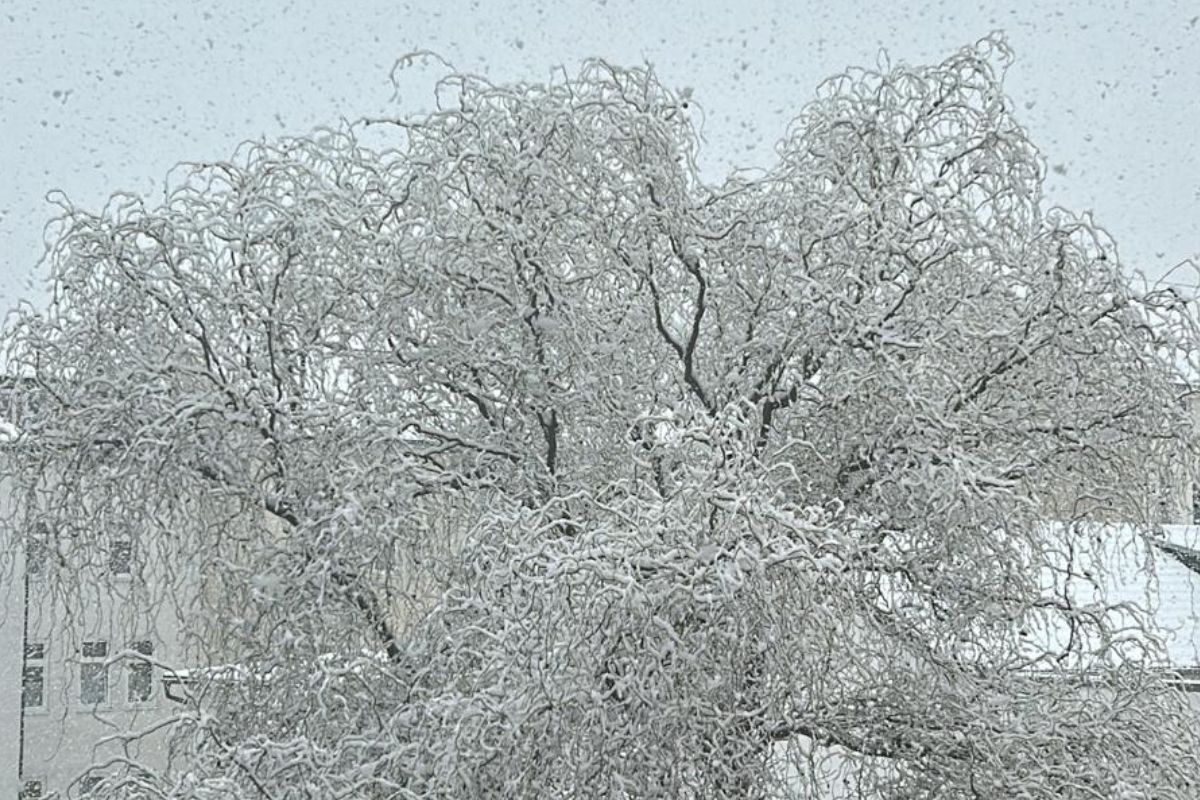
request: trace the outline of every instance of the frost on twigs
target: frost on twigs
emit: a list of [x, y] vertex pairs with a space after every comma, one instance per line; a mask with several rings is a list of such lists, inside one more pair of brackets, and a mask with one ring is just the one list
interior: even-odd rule
[[435, 115], [398, 121], [396, 149], [374, 153], [349, 129], [245, 147], [232, 161], [183, 170], [157, 209], [120, 201], [96, 216], [71, 207], [52, 255], [53, 302], [17, 318], [6, 344], [14, 381], [6, 414], [18, 431], [5, 462], [17, 522], [38, 521], [60, 578], [84, 567], [115, 530], [135, 530], [161, 561], [145, 566], [147, 587], [167, 564], [187, 564], [177, 603], [185, 620], [188, 681], [171, 766], [156, 783], [164, 797], [780, 797], [997, 798], [1196, 797], [1196, 742], [1184, 701], [1161, 681], [1155, 638], [1102, 604], [1082, 610], [1046, 590], [1039, 576], [1085, 522], [1126, 521], [1147, 530], [1160, 519], [1189, 444], [1174, 364], [1197, 343], [1185, 310], [1164, 295], [1130, 290], [1109, 239], [1087, 219], [1042, 205], [1043, 163], [1015, 118], [996, 71], [1007, 59], [1002, 41], [987, 40], [935, 66], [852, 72], [825, 82], [779, 144], [777, 164], [758, 177], [707, 184], [695, 170], [697, 140], [684, 103], [647, 71], [588, 61], [577, 75], [541, 85], [496, 86], [464, 76]]

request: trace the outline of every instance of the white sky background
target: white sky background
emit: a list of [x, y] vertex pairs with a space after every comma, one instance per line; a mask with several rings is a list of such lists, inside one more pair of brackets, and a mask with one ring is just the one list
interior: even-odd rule
[[[59, 188], [81, 206], [97, 209], [114, 189], [160, 197], [163, 177], [176, 162], [226, 159], [242, 140], [293, 134], [363, 116], [404, 115], [429, 108], [438, 68], [403, 71], [398, 102], [388, 77], [396, 58], [414, 49], [434, 49], [462, 70], [484, 74], [496, 82], [546, 79], [559, 64], [572, 73], [582, 58], [594, 55], [625, 64], [650, 62], [667, 85], [692, 88], [705, 111], [703, 168], [714, 181], [736, 166], [766, 166], [773, 160], [773, 145], [821, 80], [851, 65], [874, 65], [881, 47], [896, 61], [933, 62], [995, 29], [1005, 30], [1017, 57], [1006, 88], [1051, 167], [1048, 198], [1076, 210], [1092, 209], [1118, 241], [1125, 263], [1156, 278], [1200, 251], [1200, 0], [1169, 2], [968, 3], [948, 1], [877, 3], [632, 0], [529, 0], [519, 3], [447, 0], [338, 2], [117, 0], [0, 0], [0, 313], [21, 299], [43, 298], [43, 226], [52, 213], [45, 193]], [[1196, 275], [1181, 268], [1170, 278], [1195, 286]]]

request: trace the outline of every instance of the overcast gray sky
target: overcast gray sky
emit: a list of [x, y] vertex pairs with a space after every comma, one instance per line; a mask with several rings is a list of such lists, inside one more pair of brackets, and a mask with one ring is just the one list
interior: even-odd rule
[[585, 57], [597, 55], [622, 63], [651, 62], [668, 85], [692, 87], [706, 112], [704, 168], [714, 180], [733, 167], [770, 164], [774, 143], [821, 79], [853, 64], [874, 64], [881, 47], [896, 61], [932, 62], [997, 28], [1006, 32], [1017, 57], [1006, 87], [1050, 165], [1049, 198], [1077, 210], [1091, 209], [1116, 238], [1127, 263], [1157, 277], [1200, 249], [1200, 2], [1090, 2], [997, 4], [953, 2], [828, 3], [745, 0], [737, 3], [610, 0], [533, 0], [517, 3], [447, 0], [337, 2], [116, 0], [0, 0], [0, 307], [41, 296], [43, 227], [52, 210], [43, 199], [49, 190], [63, 190], [78, 204], [97, 208], [113, 189], [160, 194], [164, 175], [175, 162], [226, 158], [245, 139], [298, 133], [366, 115], [411, 113], [430, 106], [435, 69], [405, 71], [398, 102], [388, 76], [396, 57], [416, 49], [434, 49], [464, 71], [484, 73], [495, 81], [545, 79], [558, 64], [572, 70]]

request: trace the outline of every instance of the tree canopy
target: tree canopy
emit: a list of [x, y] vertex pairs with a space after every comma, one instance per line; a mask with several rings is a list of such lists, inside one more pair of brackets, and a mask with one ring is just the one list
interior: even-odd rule
[[775, 164], [713, 184], [701, 177], [691, 97], [663, 86], [652, 71], [593, 61], [551, 83], [496, 86], [477, 76], [447, 76], [435, 114], [370, 122], [394, 133], [393, 150], [362, 145], [359, 126], [244, 146], [230, 161], [178, 168], [160, 205], [118, 195], [98, 214], [67, 205], [51, 256], [51, 302], [16, 315], [6, 336], [11, 415], [20, 432], [2, 468], [13, 489], [12, 530], [40, 532], [57, 576], [71, 576], [119, 531], [134, 532], [149, 594], [165, 564], [186, 564], [193, 591], [182, 603], [193, 666], [236, 664], [240, 673], [180, 710], [172, 771], [111, 787], [114, 794], [153, 784], [160, 797], [815, 797], [853, 790], [868, 798], [1195, 798], [1197, 743], [1185, 701], [1161, 680], [1152, 640], [1100, 605], [1082, 609], [1047, 589], [1045, 575], [1085, 523], [1124, 520], [1152, 529], [1190, 448], [1177, 364], [1197, 343], [1177, 296], [1133, 287], [1109, 238], [1087, 217], [1048, 207], [1041, 192], [1046, 168], [1004, 94], [1005, 43], [989, 38], [936, 64], [849, 71], [824, 83], [779, 142]]

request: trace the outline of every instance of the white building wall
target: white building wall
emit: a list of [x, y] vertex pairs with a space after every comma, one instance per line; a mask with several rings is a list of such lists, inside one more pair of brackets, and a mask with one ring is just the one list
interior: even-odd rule
[[[128, 735], [151, 727], [173, 711], [162, 693], [161, 669], [152, 668], [150, 698], [146, 703], [130, 701], [128, 684], [132, 660], [121, 656], [137, 640], [153, 641], [155, 658], [165, 658], [176, 649], [173, 621], [128, 608], [130, 592], [101, 584], [83, 587], [76, 604], [37, 597], [45, 582], [32, 580], [29, 641], [46, 645], [46, 708], [25, 711], [23, 780], [43, 780], [44, 791], [59, 791], [64, 797], [77, 795], [68, 788], [94, 764], [125, 758], [155, 772], [166, 766], [166, 738], [160, 733], [139, 740]], [[81, 697], [81, 647], [86, 640], [107, 642], [107, 702], [97, 705], [83, 704]]]
[[[182, 598], [180, 592], [163, 592], [162, 585], [149, 592], [143, 582], [154, 576], [115, 577], [100, 573], [82, 576], [57, 592], [45, 577], [30, 577], [28, 610], [24, 602], [24, 580], [18, 576], [8, 580], [0, 631], [0, 800], [15, 798], [25, 781], [40, 781], [44, 795], [54, 791], [64, 798], [80, 796], [81, 779], [94, 764], [108, 764], [108, 772], [118, 771], [123, 763], [155, 772], [167, 767], [168, 733], [161, 724], [180, 709], [163, 695], [162, 667], [179, 667], [183, 631], [176, 606], [149, 600], [149, 596]], [[82, 643], [106, 641], [107, 702], [97, 705], [84, 704], [81, 694]], [[45, 646], [44, 707], [21, 709], [21, 682], [26, 612], [28, 616], [26, 642]], [[145, 663], [133, 655], [132, 643], [149, 640], [153, 645], [150, 696], [146, 702], [131, 699], [129, 685], [132, 663]]]
[[24, 570], [18, 566], [0, 570], [0, 799], [16, 798], [19, 788], [19, 733], [21, 710], [21, 666], [23, 615], [23, 582], [20, 577]]

